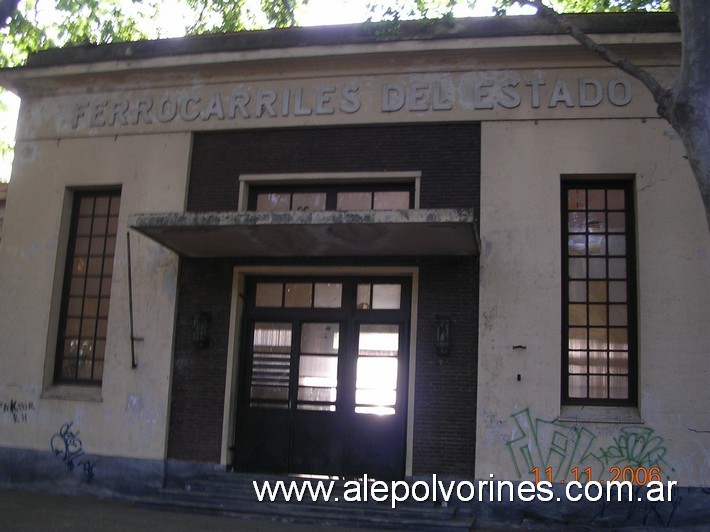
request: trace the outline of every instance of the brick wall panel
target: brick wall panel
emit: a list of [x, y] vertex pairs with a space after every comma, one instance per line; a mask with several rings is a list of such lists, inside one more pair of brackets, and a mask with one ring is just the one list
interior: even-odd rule
[[[296, 172], [421, 171], [421, 208], [474, 208], [478, 213], [480, 186], [480, 127], [476, 124], [464, 123], [238, 131], [195, 135], [187, 209], [193, 212], [237, 210], [239, 174]], [[445, 257], [393, 258], [314, 258], [268, 259], [270, 265], [417, 265], [420, 269], [414, 440], [414, 475], [443, 474], [471, 476], [474, 468], [477, 358], [478, 259]], [[182, 260], [169, 439], [169, 457], [179, 459], [218, 462], [220, 452], [232, 269], [237, 263], [234, 259], [212, 260]], [[211, 311], [212, 319], [210, 326], [211, 344], [208, 349], [196, 349], [191, 345], [192, 317], [198, 311]], [[437, 356], [435, 346], [435, 316], [442, 313], [452, 318], [452, 352], [446, 357]], [[240, 260], [240, 264], [264, 264], [264, 259]]]

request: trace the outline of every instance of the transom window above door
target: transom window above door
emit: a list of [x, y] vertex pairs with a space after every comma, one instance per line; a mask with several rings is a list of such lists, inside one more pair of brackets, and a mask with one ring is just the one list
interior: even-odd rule
[[[340, 308], [342, 304], [342, 298], [343, 284], [331, 282], [276, 282], [269, 281], [256, 283], [255, 300], [254, 304], [256, 308]], [[400, 309], [401, 301], [401, 284], [395, 283], [372, 283], [362, 282], [357, 284], [356, 308], [361, 310], [374, 309], [372, 310]]]

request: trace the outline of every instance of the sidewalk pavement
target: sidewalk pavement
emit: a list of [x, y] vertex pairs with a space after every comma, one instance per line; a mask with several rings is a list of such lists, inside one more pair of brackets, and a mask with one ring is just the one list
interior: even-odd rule
[[58, 532], [62, 531], [81, 532], [89, 531], [112, 532], [194, 532], [250, 531], [259, 532], [304, 532], [321, 528], [314, 525], [301, 525], [250, 520], [221, 516], [152, 510], [141, 508], [126, 500], [98, 498], [74, 495], [64, 495], [16, 489], [0, 488], [0, 532]]

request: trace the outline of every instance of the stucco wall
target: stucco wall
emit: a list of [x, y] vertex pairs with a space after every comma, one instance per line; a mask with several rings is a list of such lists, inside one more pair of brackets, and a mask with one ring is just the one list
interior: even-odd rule
[[[544, 434], [557, 431], [555, 442], [565, 460], [565, 471], [553, 471], [554, 479], [573, 478], [566, 469], [591, 467], [594, 478], [609, 478], [609, 466], [660, 467], [664, 475], [684, 485], [706, 485], [710, 466], [710, 427], [707, 414], [710, 403], [706, 381], [710, 366], [707, 351], [710, 321], [708, 260], [710, 242], [700, 197], [680, 142], [666, 122], [658, 119], [645, 120], [489, 122], [482, 125], [481, 239], [482, 245], [480, 280], [478, 414], [476, 477], [532, 478], [521, 458], [520, 449], [527, 445], [542, 476], [551, 447]], [[595, 174], [628, 173], [636, 176], [639, 367], [638, 409], [560, 410], [561, 275], [560, 174]], [[599, 419], [606, 423], [583, 422], [587, 419]]]
[[[157, 244], [133, 233], [131, 237], [134, 305], [133, 312], [135, 336], [143, 339], [135, 342], [137, 368], [132, 369], [129, 321], [127, 240], [126, 217], [135, 212], [181, 211], [184, 207], [191, 138], [189, 134], [162, 134], [145, 136], [18, 142], [0, 256], [0, 283], [4, 296], [0, 301], [0, 337], [4, 342], [0, 364], [0, 400], [5, 406], [15, 404], [14, 413], [0, 407], [0, 446], [49, 451], [51, 439], [64, 422], [73, 422], [72, 431], [80, 436], [86, 455], [107, 455], [154, 459], [164, 457], [171, 366], [178, 258]], [[110, 303], [105, 367], [102, 387], [53, 386], [52, 379], [58, 311], [65, 257], [72, 188], [117, 185], [122, 187], [120, 215]], [[32, 121], [26, 112], [23, 119]]]
[[[478, 331], [478, 399], [475, 426], [477, 477], [524, 478], [512, 441], [541, 449], [532, 427], [557, 430], [557, 443], [576, 453], [582, 437], [592, 438], [588, 454], [569, 454], [567, 466], [592, 467], [597, 478], [608, 472], [606, 452], [648, 450], [667, 475], [685, 485], [704, 484], [710, 468], [707, 382], [708, 298], [708, 233], [698, 193], [680, 143], [664, 121], [655, 118], [655, 104], [640, 83], [593, 58], [564, 36], [542, 36], [526, 38], [476, 39], [442, 44], [417, 41], [361, 47], [354, 45], [205, 53], [3, 72], [0, 77], [24, 94], [17, 147], [0, 252], [0, 402], [0, 447], [49, 451], [50, 440], [64, 422], [73, 422], [88, 453], [160, 460], [166, 453], [178, 268], [178, 258], [151, 240], [132, 234], [135, 335], [138, 368], [131, 369], [125, 219], [135, 212], [184, 212], [193, 132], [326, 126], [481, 122], [481, 240], [479, 313], [463, 331]], [[593, 414], [610, 423], [584, 422], [560, 408], [560, 175], [565, 173], [636, 174], [639, 300], [639, 409], [609, 409]], [[106, 368], [101, 389], [54, 387], [51, 380], [69, 211], [68, 187], [122, 185], [122, 201], [111, 297]], [[678, 35], [606, 36], [664, 81], [671, 77], [678, 62]], [[474, 393], [475, 358], [466, 353], [461, 370], [452, 363], [448, 370], [472, 375], [462, 400]], [[474, 438], [471, 426], [465, 460], [454, 467], [467, 467]], [[627, 455], [628, 462], [646, 466], [642, 455]]]

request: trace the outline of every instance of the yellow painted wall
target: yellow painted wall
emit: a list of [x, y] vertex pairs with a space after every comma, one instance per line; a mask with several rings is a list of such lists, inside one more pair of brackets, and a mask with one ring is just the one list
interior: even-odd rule
[[[0, 409], [0, 445], [49, 451], [50, 438], [66, 422], [75, 422], [71, 430], [80, 432], [87, 453], [157, 459], [165, 456], [178, 261], [176, 255], [135, 233], [131, 234], [135, 336], [145, 338], [135, 344], [138, 367], [132, 370], [129, 322], [126, 218], [134, 212], [180, 211], [184, 208], [191, 137], [185, 133], [111, 138], [34, 141], [20, 141], [17, 145], [0, 258], [0, 285], [4, 294], [0, 304], [0, 338], [4, 338], [0, 363], [0, 401], [7, 405], [12, 401], [26, 405], [25, 417], [18, 421]], [[67, 190], [80, 186], [120, 185], [122, 189], [118, 236], [111, 293], [104, 379], [101, 387], [52, 386], [52, 378], [57, 318], [69, 216]]]
[[[23, 407], [19, 421], [0, 406], [0, 446], [49, 451], [49, 439], [67, 421], [80, 433], [86, 453], [158, 459], [166, 455], [178, 258], [159, 245], [132, 232], [134, 311], [137, 369], [131, 369], [125, 220], [133, 213], [185, 211], [192, 132], [248, 128], [447, 121], [482, 121], [478, 410], [475, 475], [480, 478], [529, 478], [515, 453], [524, 442], [532, 449], [541, 442], [524, 426], [529, 418], [539, 428], [559, 432], [555, 444], [566, 445], [567, 466], [592, 467], [594, 476], [608, 478], [608, 463], [593, 457], [630, 442], [655, 450], [665, 474], [685, 485], [704, 484], [710, 472], [707, 377], [710, 370], [706, 349], [710, 327], [708, 256], [710, 242], [702, 205], [679, 140], [666, 123], [656, 117], [653, 101], [638, 82], [630, 81], [634, 97], [628, 104], [581, 106], [575, 90], [580, 79], [610, 80], [628, 77], [589, 56], [563, 36], [468, 41], [434, 45], [418, 42], [383, 45], [206, 54], [0, 73], [0, 79], [25, 90], [0, 252], [0, 402]], [[636, 409], [560, 409], [560, 174], [636, 174], [640, 408]], [[106, 184], [123, 187], [112, 291], [104, 382], [100, 388], [53, 387], [52, 372], [70, 201], [68, 189]], [[135, 124], [108, 126], [103, 102], [127, 101], [136, 106], [148, 97], [154, 106], [167, 96], [191, 100], [187, 115], [198, 109], [205, 113], [189, 120], [138, 117]], [[252, 99], [249, 118], [222, 119], [210, 104], [217, 94], [225, 102], [236, 88], [256, 97], [261, 90], [292, 98], [287, 113], [279, 100], [276, 116], [257, 116]], [[635, 58], [662, 78], [669, 79], [678, 56], [649, 48]], [[397, 110], [383, 111], [383, 87], [394, 84], [406, 88], [410, 103]], [[454, 100], [439, 99], [438, 108], [419, 109], [418, 94], [433, 98], [434, 86], [447, 91]], [[516, 106], [494, 85], [508, 79], [517, 80], [522, 102]], [[574, 105], [558, 99], [551, 107], [551, 94], [558, 79], [567, 80]], [[344, 86], [356, 84], [359, 110], [341, 106]], [[677, 35], [632, 37], [659, 47], [677, 42]], [[529, 79], [545, 80], [539, 107], [532, 106]], [[317, 113], [319, 89], [334, 87], [333, 98]], [[297, 115], [293, 98], [300, 88], [310, 114]], [[584, 437], [593, 453], [571, 453]], [[471, 92], [489, 80], [494, 86], [484, 94]]]
[[[698, 190], [684, 155], [683, 145], [665, 121], [659, 119], [633, 120], [509, 122], [483, 123], [482, 172], [478, 419], [475, 474], [482, 478], [530, 478], [519, 453], [526, 444], [532, 454], [546, 457], [554, 449], [546, 435], [552, 428], [547, 422], [556, 421], [557, 445], [569, 445], [559, 456], [567, 458], [565, 471], [553, 473], [555, 478], [571, 478], [566, 469], [591, 467], [594, 478], [608, 478], [613, 460], [603, 458], [623, 448], [623, 463], [649, 468], [654, 459], [643, 461], [645, 454], [655, 457], [664, 474], [684, 485], [705, 485], [710, 468], [708, 413], [710, 402], [706, 381], [710, 366], [707, 350], [710, 318], [710, 239]], [[560, 174], [593, 174], [635, 173], [637, 225], [639, 409], [560, 408], [561, 326]], [[543, 461], [536, 460], [542, 475]]]

